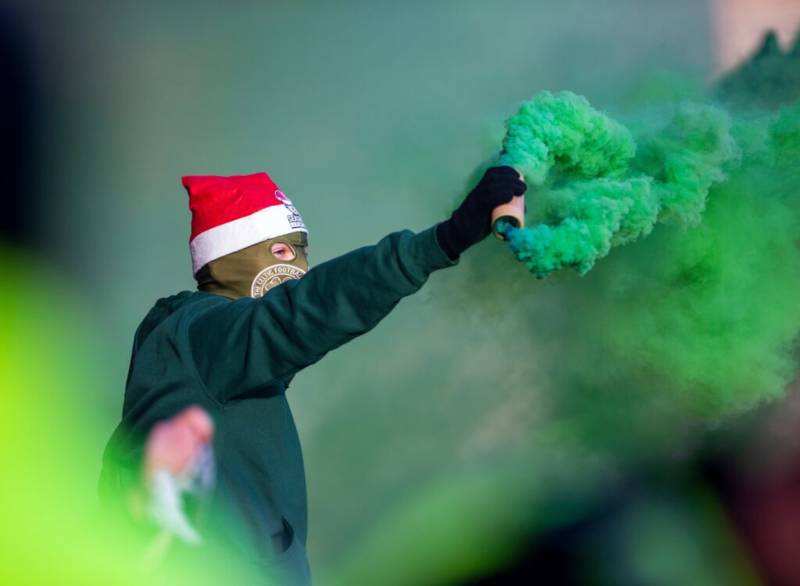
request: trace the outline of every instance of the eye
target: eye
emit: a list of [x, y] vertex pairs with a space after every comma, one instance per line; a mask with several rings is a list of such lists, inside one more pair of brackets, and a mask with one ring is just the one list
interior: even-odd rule
[[293, 247], [287, 244], [283, 243], [276, 243], [271, 246], [271, 252], [274, 257], [279, 260], [286, 261], [290, 261], [296, 259], [296, 253]]

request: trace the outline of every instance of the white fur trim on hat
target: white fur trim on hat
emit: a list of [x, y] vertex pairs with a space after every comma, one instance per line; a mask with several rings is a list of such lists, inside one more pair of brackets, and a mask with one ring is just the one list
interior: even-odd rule
[[308, 232], [299, 215], [287, 199], [288, 205], [278, 205], [267, 207], [247, 216], [233, 220], [202, 232], [190, 242], [193, 270], [194, 276], [206, 264], [221, 257], [278, 236], [294, 232]]

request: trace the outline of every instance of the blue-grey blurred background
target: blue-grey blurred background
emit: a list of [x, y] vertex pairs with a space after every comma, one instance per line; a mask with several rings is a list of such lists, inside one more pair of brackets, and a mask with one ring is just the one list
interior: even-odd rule
[[[777, 27], [785, 43], [800, 20], [795, 4], [786, 2], [614, 0], [386, 2], [382, 1], [96, 2], [35, 2], [7, 0], [0, 9], [5, 71], [16, 93], [6, 98], [8, 144], [5, 237], [8, 248], [31, 254], [47, 271], [53, 301], [43, 312], [71, 311], [80, 316], [81, 339], [90, 339], [88, 387], [72, 391], [77, 410], [93, 420], [98, 440], [85, 460], [87, 492], [99, 469], [104, 440], [118, 422], [133, 331], [157, 298], [194, 287], [188, 249], [189, 213], [180, 175], [268, 172], [300, 209], [309, 228], [312, 266], [401, 228], [423, 229], [443, 219], [467, 190], [470, 173], [498, 149], [504, 118], [538, 91], [568, 89], [587, 96], [596, 105], [614, 113], [651, 83], [680, 94], [685, 85], [706, 85], [751, 54], [768, 26]], [[575, 491], [564, 515], [580, 517], [599, 491], [623, 475], [617, 465], [576, 441], [564, 443], [545, 388], [535, 384], [542, 340], [519, 341], [509, 349], [460, 296], [456, 308], [447, 305], [450, 292], [517, 266], [498, 253], [495, 266], [471, 267], [468, 279], [437, 273], [421, 293], [404, 301], [375, 331], [335, 352], [295, 378], [289, 393], [304, 448], [310, 503], [309, 555], [317, 576], [369, 575], [367, 557], [432, 561], [425, 543], [457, 542], [467, 557], [483, 551], [479, 535], [512, 535], [486, 566], [508, 557], [532, 525], [560, 524], [533, 504], [553, 484], [536, 479], [567, 476]], [[682, 560], [706, 584], [721, 578], [702, 561], [720, 548], [728, 553], [739, 584], [759, 581], [739, 537], [704, 538], [726, 532], [729, 523], [714, 504], [699, 506], [707, 523], [686, 512], [713, 497], [692, 488], [685, 499], [649, 500], [635, 522], [651, 529], [631, 530], [623, 548], [633, 552], [648, 530], [674, 536], [675, 549], [637, 554], [637, 576], [669, 576], [671, 560]], [[538, 285], [534, 293], [553, 300], [555, 286]], [[390, 537], [405, 533], [412, 536], [397, 546]]]

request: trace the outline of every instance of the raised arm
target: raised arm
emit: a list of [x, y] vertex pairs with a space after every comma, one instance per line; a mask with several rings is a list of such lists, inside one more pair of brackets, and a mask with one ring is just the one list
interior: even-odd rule
[[217, 305], [195, 319], [190, 328], [192, 350], [198, 372], [208, 391], [223, 402], [239, 395], [253, 393], [287, 379], [303, 368], [317, 362], [328, 352], [371, 329], [396, 306], [402, 298], [417, 291], [433, 271], [456, 264], [442, 250], [436, 241], [435, 228], [417, 234], [407, 231], [392, 233], [373, 246], [363, 247], [314, 267], [302, 279], [288, 281], [257, 299], [245, 298], [234, 301], [221, 300]]
[[197, 316], [190, 327], [191, 349], [199, 375], [209, 393], [222, 402], [247, 394], [262, 392], [289, 378], [303, 368], [320, 360], [325, 354], [371, 329], [392, 310], [401, 299], [417, 291], [433, 271], [456, 264], [460, 253], [489, 234], [491, 209], [525, 191], [525, 185], [511, 167], [491, 168], [448, 221], [417, 234], [407, 231], [392, 233], [373, 246], [363, 247], [315, 267], [301, 279], [289, 281], [269, 291], [260, 299], [246, 298], [229, 301], [221, 299], [205, 313]]

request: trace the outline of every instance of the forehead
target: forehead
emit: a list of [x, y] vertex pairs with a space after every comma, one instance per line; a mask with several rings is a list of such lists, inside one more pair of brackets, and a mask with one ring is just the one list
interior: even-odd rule
[[288, 234], [279, 236], [269, 240], [270, 243], [287, 243], [296, 246], [308, 246], [308, 238], [306, 232], [293, 232]]

